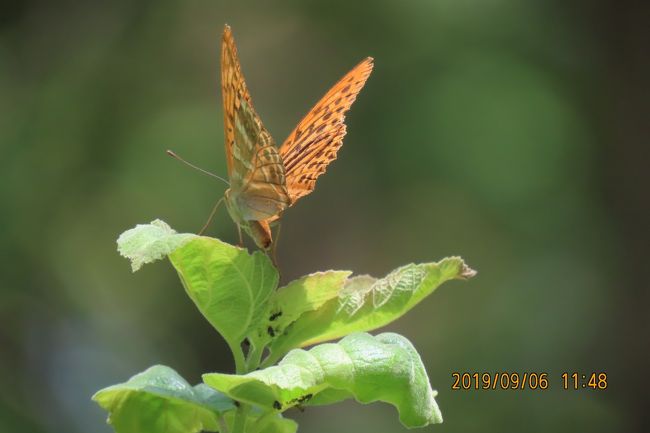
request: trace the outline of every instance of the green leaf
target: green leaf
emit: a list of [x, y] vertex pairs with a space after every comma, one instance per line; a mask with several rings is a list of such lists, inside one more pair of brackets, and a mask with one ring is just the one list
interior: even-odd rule
[[429, 295], [441, 284], [452, 279], [465, 279], [474, 276], [475, 272], [466, 266], [460, 257], [450, 257], [435, 263], [406, 265], [397, 269], [382, 279], [377, 279], [367, 276], [359, 276], [348, 279], [337, 297], [331, 299], [313, 311], [306, 312], [284, 329], [276, 329], [276, 337], [269, 347], [272, 354], [264, 365], [269, 365], [291, 349], [338, 338], [353, 332], [369, 331], [386, 325], [399, 318]]
[[133, 272], [139, 270], [143, 264], [150, 263], [163, 258], [188, 241], [197, 236], [192, 234], [178, 234], [168, 225], [164, 222], [157, 219], [148, 224], [139, 224], [134, 228], [126, 231], [120, 235], [117, 241], [119, 253], [130, 260]]
[[295, 433], [298, 428], [298, 424], [293, 420], [285, 418], [278, 414], [279, 415], [270, 419], [264, 424], [260, 427], [259, 433]]
[[[275, 412], [263, 411], [257, 408], [253, 408], [254, 410], [248, 413], [247, 425], [250, 430], [256, 433], [294, 433], [297, 431], [298, 425], [295, 421], [285, 418], [280, 414]], [[234, 419], [236, 412], [234, 411], [230, 411], [224, 415], [229, 431], [234, 431]]]
[[108, 423], [112, 425], [117, 433], [188, 433], [218, 430], [218, 417], [235, 408], [231, 399], [204, 384], [193, 387], [172, 369], [158, 364], [132, 377], [126, 383], [110, 386], [99, 391], [91, 398], [109, 412]]
[[282, 411], [299, 404], [327, 404], [353, 397], [359, 402], [366, 403], [381, 401], [391, 404], [397, 408], [400, 420], [406, 427], [421, 427], [429, 424], [442, 422], [441, 414], [434, 398], [438, 394], [431, 389], [426, 372], [419, 356], [409, 341], [400, 335], [389, 333], [381, 334], [375, 337], [365, 333], [355, 333], [344, 338], [338, 343], [330, 343], [317, 346], [307, 351], [300, 349], [292, 350], [278, 365], [244, 375], [233, 375], [214, 373], [202, 376], [205, 383], [236, 400], [257, 405], [268, 410]]
[[261, 323], [257, 333], [252, 339], [255, 344], [266, 344], [272, 339], [271, 335], [282, 333], [286, 327], [295, 321], [306, 312], [316, 310], [328, 301], [338, 296], [351, 272], [347, 271], [335, 271], [331, 271], [313, 273], [293, 281], [273, 294], [270, 303], [268, 317]]
[[227, 341], [231, 347], [238, 346], [247, 335], [258, 328], [261, 322], [268, 317], [269, 300], [278, 284], [278, 273], [267, 256], [258, 250], [251, 255], [244, 249], [236, 247], [213, 238], [205, 237], [196, 237], [174, 251], [170, 256], [170, 260], [178, 272], [188, 294], [205, 317]]

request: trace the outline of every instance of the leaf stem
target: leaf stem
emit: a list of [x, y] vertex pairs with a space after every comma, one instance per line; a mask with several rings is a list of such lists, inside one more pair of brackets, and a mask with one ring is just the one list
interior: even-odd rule
[[221, 428], [220, 433], [229, 433], [229, 430], [226, 422], [223, 416], [218, 416], [218, 421], [220, 428]]
[[250, 409], [250, 405], [242, 403], [240, 405], [236, 412], [234, 421], [233, 426], [233, 433], [244, 433], [246, 430], [246, 425], [248, 417], [248, 413]]
[[268, 411], [263, 415], [258, 418], [255, 422], [253, 426], [252, 433], [257, 433], [263, 430], [268, 424], [272, 419], [273, 417], [277, 416], [277, 413], [273, 411]]
[[233, 344], [228, 340], [228, 345], [233, 355], [235, 363], [236, 373], [237, 375], [245, 374], [248, 372], [246, 368], [246, 360], [244, 356], [243, 352], [241, 348], [238, 344]]

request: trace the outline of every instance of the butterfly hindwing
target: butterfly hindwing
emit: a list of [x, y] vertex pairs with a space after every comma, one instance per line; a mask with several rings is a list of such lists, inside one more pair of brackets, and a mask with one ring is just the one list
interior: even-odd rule
[[225, 150], [231, 189], [236, 196], [240, 214], [246, 220], [262, 220], [278, 215], [289, 205], [290, 201], [286, 187], [285, 170], [282, 160], [271, 136], [264, 127], [253, 106], [241, 69], [234, 40], [230, 29], [227, 25], [223, 33], [221, 59], [222, 89], [225, 136]]
[[373, 68], [373, 59], [369, 57], [362, 61], [350, 71], [328, 91], [298, 124], [280, 148], [279, 152], [284, 163], [287, 190], [292, 204], [301, 197], [310, 193], [314, 189], [317, 178], [326, 171], [327, 167], [337, 156], [337, 152], [341, 145], [346, 132], [345, 115], [355, 100], [358, 93], [363, 87]]

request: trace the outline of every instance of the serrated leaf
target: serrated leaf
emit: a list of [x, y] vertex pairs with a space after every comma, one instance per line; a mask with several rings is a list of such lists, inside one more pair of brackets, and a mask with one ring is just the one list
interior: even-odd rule
[[132, 377], [126, 383], [110, 386], [99, 391], [91, 398], [109, 412], [108, 423], [112, 425], [117, 433], [188, 433], [218, 430], [218, 417], [235, 408], [231, 399], [204, 384], [193, 387], [172, 369], [158, 364]]
[[118, 251], [121, 255], [127, 258], [131, 261], [132, 271], [135, 272], [140, 269], [143, 264], [150, 263], [163, 258], [188, 241], [197, 236], [192, 234], [178, 234], [168, 225], [163, 221], [157, 219], [148, 224], [139, 224], [134, 228], [126, 231], [120, 235], [117, 241]]
[[180, 277], [187, 292], [200, 311], [225, 339], [231, 346], [238, 345], [250, 333], [258, 328], [261, 322], [266, 318], [269, 306], [269, 299], [278, 285], [278, 273], [267, 256], [259, 251], [250, 254], [244, 249], [236, 247], [213, 238], [205, 237], [196, 237], [177, 249], [169, 256]]
[[285, 329], [278, 332], [269, 347], [272, 354], [268, 361], [276, 360], [290, 349], [314, 344], [338, 338], [353, 332], [370, 331], [386, 325], [399, 318], [429, 295], [441, 284], [452, 279], [464, 279], [472, 277], [476, 273], [466, 266], [460, 257], [450, 257], [436, 263], [406, 265], [397, 269], [382, 279], [377, 279], [367, 276], [354, 277], [349, 279], [337, 297], [328, 301], [316, 310], [303, 314]]
[[387, 333], [374, 337], [365, 333], [355, 333], [344, 338], [338, 343], [322, 344], [307, 351], [300, 349], [292, 350], [278, 365], [244, 375], [232, 375], [216, 373], [203, 375], [204, 382], [234, 399], [272, 410], [282, 411], [299, 404], [326, 404], [352, 397], [363, 403], [381, 401], [391, 404], [397, 408], [400, 420], [406, 427], [421, 427], [429, 424], [442, 422], [442, 418], [434, 397], [438, 394], [431, 389], [425, 369], [417, 352], [407, 339], [397, 334]]

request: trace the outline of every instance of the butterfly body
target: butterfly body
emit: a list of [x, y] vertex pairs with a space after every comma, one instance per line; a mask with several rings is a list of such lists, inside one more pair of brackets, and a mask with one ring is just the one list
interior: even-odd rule
[[225, 194], [225, 200], [228, 211], [234, 222], [252, 238], [258, 247], [267, 250], [273, 245], [270, 224], [278, 220], [284, 211], [301, 197], [310, 193], [314, 188], [317, 177], [324, 173], [329, 163], [334, 160], [346, 131], [344, 117], [372, 70], [372, 58], [367, 58], [345, 75], [310, 111], [278, 149], [255, 111], [242, 74], [233, 37], [230, 28], [226, 26], [223, 33], [221, 56], [221, 78], [224, 113], [225, 147], [230, 187]]

